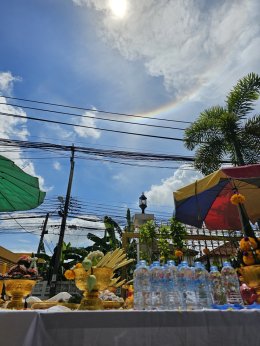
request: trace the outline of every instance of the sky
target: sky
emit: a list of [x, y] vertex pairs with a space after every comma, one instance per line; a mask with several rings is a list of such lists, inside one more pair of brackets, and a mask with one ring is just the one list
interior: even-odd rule
[[[155, 137], [170, 137], [182, 139], [186, 127], [197, 118], [203, 110], [214, 105], [224, 105], [226, 95], [239, 79], [251, 72], [260, 73], [260, 26], [259, 22], [260, 4], [259, 0], [196, 0], [11, 0], [2, 0], [0, 10], [0, 96], [0, 112], [21, 115], [21, 119], [0, 114], [0, 138], [78, 146], [94, 148], [190, 156], [195, 154], [185, 149], [183, 142]], [[72, 195], [80, 210], [80, 215], [94, 220], [88, 221], [76, 218], [68, 218], [68, 225], [81, 226], [83, 229], [67, 228], [65, 241], [77, 246], [87, 246], [89, 242], [86, 237], [87, 228], [100, 228], [96, 234], [103, 235], [102, 215], [110, 215], [123, 226], [127, 208], [131, 210], [132, 215], [139, 212], [138, 199], [143, 191], [147, 197], [148, 205], [146, 212], [154, 214], [158, 220], [170, 218], [174, 210], [173, 191], [201, 177], [190, 165], [178, 162], [167, 162], [164, 166], [157, 162], [151, 167], [146, 167], [147, 162], [133, 162], [129, 165], [101, 160], [94, 160], [76, 153]], [[41, 189], [46, 191], [46, 199], [42, 206], [23, 215], [51, 212], [48, 224], [49, 234], [45, 236], [46, 251], [52, 251], [56, 243], [60, 220], [55, 216], [59, 207], [58, 196], [65, 196], [67, 187], [70, 165], [69, 153], [4, 148], [2, 154], [12, 159], [25, 171], [39, 178]], [[43, 219], [12, 220], [13, 215], [6, 214], [2, 217], [10, 217], [10, 221], [0, 221], [0, 245], [13, 251], [26, 252], [36, 251]], [[6, 97], [12, 97], [77, 107], [85, 110], [31, 103]], [[27, 117], [32, 117], [70, 123], [81, 126], [71, 126], [54, 123], [33, 121]], [[105, 131], [103, 129], [144, 134], [152, 137]], [[76, 113], [86, 117], [58, 114], [53, 111]], [[54, 112], [34, 110], [24, 107], [48, 109]], [[133, 122], [134, 124], [107, 121], [102, 119]], [[142, 119], [125, 115], [142, 115]], [[256, 113], [260, 108], [259, 101], [256, 105]]]

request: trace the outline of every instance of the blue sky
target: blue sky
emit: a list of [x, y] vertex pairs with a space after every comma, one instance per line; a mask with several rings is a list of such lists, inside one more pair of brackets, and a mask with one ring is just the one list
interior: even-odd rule
[[[3, 0], [0, 6], [0, 91], [2, 95], [114, 112], [143, 115], [153, 118], [187, 121], [194, 121], [202, 110], [216, 104], [224, 104], [225, 96], [238, 79], [250, 72], [259, 73], [260, 62], [260, 27], [258, 18], [260, 3], [256, 0], [182, 1], [150, 0], [40, 0], [14, 1]], [[147, 212], [164, 213], [164, 217], [170, 216], [173, 209], [172, 191], [196, 179], [200, 174], [178, 163], [170, 163], [175, 169], [164, 169], [128, 166], [76, 158], [72, 195], [85, 205], [84, 212], [87, 216], [105, 213], [100, 204], [106, 205], [106, 213], [111, 215], [124, 214], [128, 206], [135, 213], [139, 195], [144, 190], [148, 198]], [[107, 149], [130, 150], [181, 155], [191, 155], [180, 142], [105, 132], [94, 129], [80, 128], [34, 122], [28, 119], [19, 120], [0, 115], [1, 137], [6, 138], [28, 140]], [[42, 188], [47, 192], [46, 203], [60, 195], [65, 195], [69, 171], [69, 158], [61, 159], [52, 153], [25, 152], [19, 151], [4, 153], [28, 172], [39, 177]], [[20, 106], [30, 104], [12, 100], [21, 107], [0, 105], [1, 111], [77, 123], [87, 126], [182, 138], [183, 131], [107, 122], [96, 119], [61, 116], [25, 109]], [[34, 234], [8, 235], [0, 233], [0, 245], [16, 251], [35, 251], [40, 237]], [[84, 231], [68, 231], [66, 240], [78, 245], [87, 245]], [[160, 125], [169, 125], [159, 120], [129, 118], [132, 122]], [[85, 112], [79, 114], [102, 116], [108, 119], [126, 120], [125, 116]], [[58, 238], [50, 234], [45, 238], [51, 250]], [[38, 234], [42, 219], [37, 225], [33, 219], [31, 225]], [[185, 128], [185, 123], [169, 123], [173, 126]], [[78, 220], [68, 220], [72, 224], [84, 223]], [[46, 204], [41, 210], [46, 212], [50, 206]], [[12, 103], [7, 99], [2, 97], [1, 102]], [[50, 219], [50, 226], [59, 220]], [[38, 160], [39, 155], [46, 159]]]

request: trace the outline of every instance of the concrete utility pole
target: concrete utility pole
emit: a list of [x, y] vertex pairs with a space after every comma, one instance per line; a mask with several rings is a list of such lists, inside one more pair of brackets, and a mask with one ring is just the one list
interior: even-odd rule
[[37, 254], [40, 254], [43, 243], [43, 241], [44, 235], [48, 233], [46, 230], [48, 220], [49, 216], [49, 213], [47, 213], [45, 219], [44, 224], [42, 230], [40, 239], [37, 251]]
[[57, 277], [60, 264], [60, 262], [62, 251], [62, 246], [64, 238], [66, 225], [67, 217], [69, 208], [71, 192], [74, 170], [74, 163], [75, 165], [74, 158], [74, 147], [73, 145], [71, 149], [70, 168], [70, 172], [65, 201], [64, 208], [64, 212], [63, 212], [61, 225], [59, 238], [57, 246], [57, 248], [53, 270], [52, 279], [50, 285], [50, 297], [54, 296], [56, 293]]

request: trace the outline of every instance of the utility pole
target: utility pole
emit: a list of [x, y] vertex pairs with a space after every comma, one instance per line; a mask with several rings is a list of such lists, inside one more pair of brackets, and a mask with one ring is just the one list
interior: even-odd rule
[[44, 224], [42, 230], [40, 239], [37, 251], [37, 254], [40, 254], [43, 244], [44, 233], [45, 234], [49, 233], [47, 232], [49, 231], [46, 231], [47, 224], [49, 216], [49, 213], [47, 213], [45, 219]]
[[54, 296], [56, 293], [57, 277], [60, 264], [60, 262], [62, 251], [62, 246], [64, 238], [66, 225], [67, 217], [69, 208], [71, 191], [72, 183], [73, 179], [74, 167], [75, 162], [74, 161], [74, 145], [72, 145], [71, 149], [70, 168], [70, 172], [65, 201], [64, 207], [64, 211], [62, 215], [62, 219], [59, 237], [55, 259], [55, 261], [53, 269], [52, 279], [50, 285], [50, 297]]

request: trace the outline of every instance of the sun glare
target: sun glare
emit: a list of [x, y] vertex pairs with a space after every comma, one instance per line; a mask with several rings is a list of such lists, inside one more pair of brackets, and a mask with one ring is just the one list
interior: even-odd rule
[[127, 8], [127, 0], [110, 0], [109, 2], [109, 6], [113, 14], [114, 15], [119, 18], [123, 18], [125, 16]]

